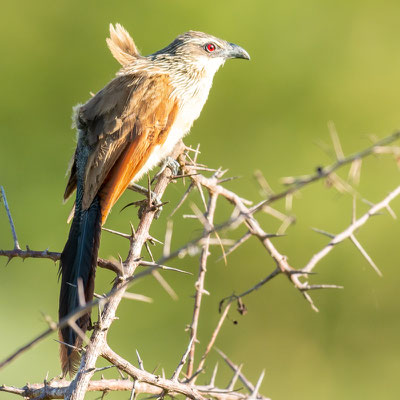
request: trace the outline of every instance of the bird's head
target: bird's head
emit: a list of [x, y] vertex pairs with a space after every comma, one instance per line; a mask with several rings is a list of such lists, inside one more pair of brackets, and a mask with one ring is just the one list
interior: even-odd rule
[[243, 48], [237, 45], [204, 33], [196, 31], [189, 31], [176, 38], [173, 42], [163, 49], [151, 55], [155, 59], [165, 59], [172, 63], [181, 64], [183, 69], [189, 67], [199, 72], [203, 72], [212, 77], [218, 69], [228, 59], [240, 58], [249, 60], [250, 56]]

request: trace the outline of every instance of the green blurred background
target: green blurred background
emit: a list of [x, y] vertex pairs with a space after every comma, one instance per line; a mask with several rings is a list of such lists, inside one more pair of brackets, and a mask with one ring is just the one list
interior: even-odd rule
[[[231, 61], [217, 74], [209, 100], [185, 143], [195, 145], [201, 141], [201, 161], [213, 167], [223, 166], [243, 178], [226, 186], [257, 202], [262, 198], [252, 173], [260, 168], [276, 191], [280, 189], [279, 177], [307, 173], [332, 161], [315, 143], [329, 140], [327, 121], [334, 120], [346, 154], [368, 146], [370, 133], [382, 138], [400, 126], [400, 3], [396, 1], [248, 1], [113, 1], [24, 1], [2, 2], [0, 33], [1, 62], [0, 131], [0, 182], [5, 188], [21, 244], [33, 249], [61, 251], [68, 233], [66, 219], [72, 203], [63, 206], [61, 200], [66, 180], [65, 171], [74, 148], [74, 132], [70, 129], [72, 105], [84, 101], [113, 77], [118, 68], [105, 45], [109, 22], [119, 22], [127, 28], [144, 55], [167, 45], [176, 35], [190, 29], [201, 30], [242, 45], [251, 54], [251, 62]], [[244, 362], [243, 372], [254, 382], [264, 367], [267, 373], [261, 391], [274, 400], [300, 399], [399, 399], [400, 386], [399, 224], [386, 215], [373, 219], [359, 231], [358, 238], [381, 269], [384, 277], [379, 278], [349, 241], [337, 247], [318, 267], [313, 282], [343, 284], [346, 290], [311, 293], [321, 313], [314, 313], [296, 290], [281, 276], [244, 301], [250, 311], [242, 318], [233, 311], [216, 344], [237, 363]], [[131, 290], [154, 298], [152, 305], [125, 300], [118, 311], [119, 318], [108, 335], [112, 348], [134, 362], [137, 347], [149, 371], [160, 363], [168, 375], [175, 368], [188, 341], [185, 325], [190, 323], [194, 277], [163, 274], [180, 297], [174, 302], [153, 278], [139, 282]], [[57, 266], [46, 260], [13, 260], [8, 266], [2, 258], [0, 272], [1, 359], [46, 328], [41, 312], [56, 318], [58, 297]], [[328, 240], [310, 230], [311, 226], [338, 233], [350, 223], [352, 199], [318, 183], [305, 189], [294, 201], [293, 212], [298, 222], [288, 230], [288, 237], [276, 239], [276, 245], [295, 267], [302, 267]], [[221, 251], [214, 249], [205, 286], [212, 294], [204, 299], [200, 328], [201, 350], [218, 320], [217, 302], [223, 297], [249, 288], [275, 267], [258, 242], [251, 240], [229, 258], [228, 266], [216, 261]], [[50, 378], [60, 372], [55, 334], [0, 372], [0, 383], [15, 385], [43, 381], [48, 370]], [[359, 190], [369, 201], [378, 202], [399, 183], [399, 172], [391, 157], [372, 157], [364, 162]], [[107, 222], [107, 227], [127, 231], [129, 220], [138, 223], [134, 208], [119, 212], [123, 205], [138, 197], [128, 192], [119, 202]], [[187, 207], [176, 216], [173, 248], [200, 234], [200, 225], [180, 217], [191, 210]], [[162, 241], [168, 214], [185, 189], [180, 183], [170, 186], [165, 197], [172, 203], [166, 206], [162, 218], [152, 226], [151, 233]], [[126, 256], [127, 243], [104, 232], [100, 256]], [[11, 248], [13, 243], [3, 207], [0, 211], [0, 248]], [[97, 270], [96, 292], [108, 291], [112, 275], [108, 271]], [[197, 273], [198, 256], [169, 263]], [[259, 216], [266, 231], [274, 232], [279, 224], [268, 216]], [[230, 207], [220, 199], [218, 221], [229, 215]], [[227, 369], [221, 368], [219, 385], [227, 384], [230, 376]], [[206, 372], [208, 376], [219, 356], [212, 354]], [[112, 394], [107, 398], [127, 398], [128, 394]], [[359, 203], [358, 215], [366, 211], [366, 206]], [[197, 193], [190, 200], [201, 206]], [[400, 212], [400, 201], [394, 201], [393, 208]], [[107, 377], [117, 377], [116, 372], [109, 372]]]

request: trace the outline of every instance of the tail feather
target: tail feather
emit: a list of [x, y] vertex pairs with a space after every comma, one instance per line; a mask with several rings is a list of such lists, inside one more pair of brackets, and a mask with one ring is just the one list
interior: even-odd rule
[[[82, 280], [86, 302], [93, 300], [94, 282], [101, 229], [101, 214], [99, 200], [96, 196], [88, 210], [80, 211], [78, 206], [76, 210], [67, 242], [61, 256], [60, 269], [62, 276], [59, 306], [59, 318], [61, 319], [71, 313], [79, 307], [78, 280]], [[77, 350], [71, 347], [61, 344], [60, 353], [62, 368], [64, 376], [69, 373], [71, 375], [76, 372], [76, 368], [80, 358]], [[66, 326], [59, 331], [60, 341], [79, 348], [82, 344], [82, 340], [70, 326]], [[75, 322], [84, 333], [90, 324], [90, 311], [81, 317]]]

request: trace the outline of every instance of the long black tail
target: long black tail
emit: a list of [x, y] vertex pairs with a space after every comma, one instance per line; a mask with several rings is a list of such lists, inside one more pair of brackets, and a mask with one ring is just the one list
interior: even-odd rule
[[[85, 300], [87, 302], [92, 301], [94, 289], [94, 282], [101, 229], [101, 215], [99, 199], [97, 196], [93, 201], [89, 209], [82, 211], [78, 199], [72, 224], [67, 242], [61, 255], [60, 266], [60, 274], [62, 275], [60, 296], [59, 303], [59, 319], [61, 319], [75, 310], [80, 304], [78, 290], [79, 280], [84, 290]], [[80, 359], [78, 351], [71, 347], [61, 344], [60, 354], [62, 369], [64, 376], [68, 374], [73, 375], [76, 371]], [[68, 325], [59, 331], [60, 341], [79, 348], [82, 343], [82, 338]], [[85, 333], [90, 323], [90, 311], [88, 313], [80, 317], [76, 322], [79, 328]]]

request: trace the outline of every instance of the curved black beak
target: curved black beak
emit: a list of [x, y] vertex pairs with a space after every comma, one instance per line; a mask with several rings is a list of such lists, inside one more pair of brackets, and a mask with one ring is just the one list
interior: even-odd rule
[[245, 50], [241, 47], [235, 44], [231, 43], [229, 43], [229, 48], [227, 49], [226, 56], [228, 58], [239, 58], [243, 59], [250, 60], [250, 57], [246, 50]]

